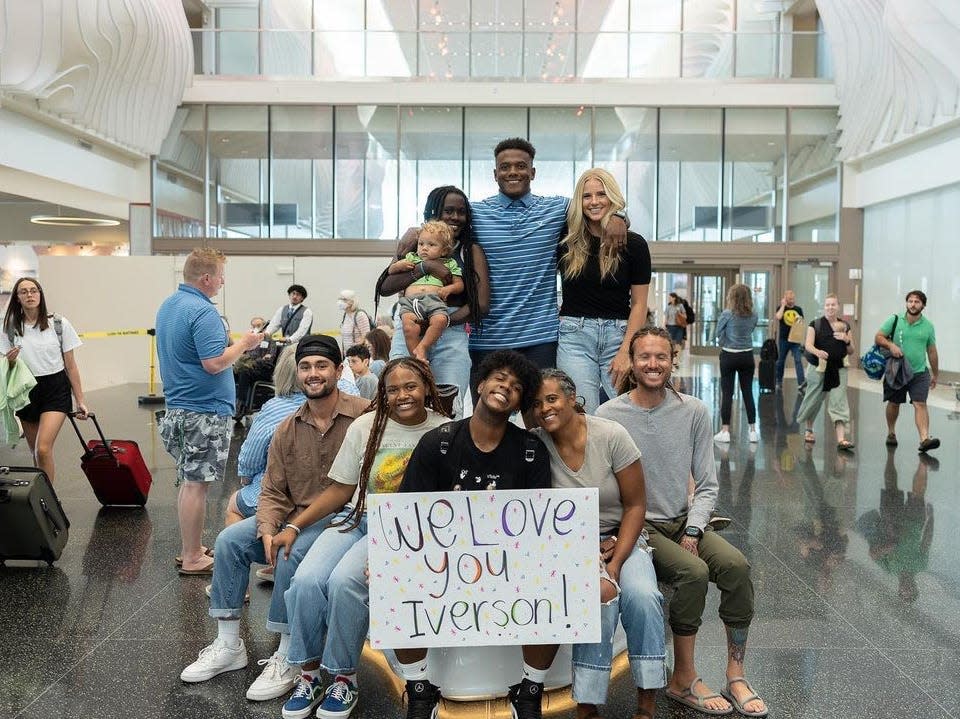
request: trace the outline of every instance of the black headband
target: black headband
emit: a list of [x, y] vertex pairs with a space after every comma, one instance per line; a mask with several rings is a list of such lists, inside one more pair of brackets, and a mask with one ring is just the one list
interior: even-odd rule
[[304, 337], [298, 342], [295, 355], [297, 363], [305, 356], [319, 355], [327, 358], [339, 366], [343, 360], [339, 344], [335, 339], [327, 335], [311, 334]]

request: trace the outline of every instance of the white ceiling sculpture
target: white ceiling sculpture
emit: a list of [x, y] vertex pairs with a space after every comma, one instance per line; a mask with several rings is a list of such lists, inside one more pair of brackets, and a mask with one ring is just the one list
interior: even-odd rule
[[817, 0], [817, 5], [830, 40], [835, 66], [836, 83], [840, 100], [840, 159], [849, 160], [921, 130], [938, 125], [960, 114], [960, 4], [955, 0]]
[[0, 0], [0, 96], [30, 103], [31, 109], [137, 154], [148, 155], [158, 151], [193, 73], [193, 48], [181, 0]]

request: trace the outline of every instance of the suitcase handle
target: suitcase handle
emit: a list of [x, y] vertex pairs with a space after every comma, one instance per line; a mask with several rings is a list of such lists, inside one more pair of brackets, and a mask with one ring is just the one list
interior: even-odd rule
[[[86, 444], [75, 418], [76, 412], [69, 412], [68, 416], [81, 444], [85, 457], [89, 454]], [[102, 441], [104, 447], [110, 452], [111, 446], [104, 434], [95, 414], [91, 412], [87, 415], [92, 421]], [[119, 467], [120, 462], [119, 458], [115, 458]], [[113, 455], [112, 450], [110, 455]]]

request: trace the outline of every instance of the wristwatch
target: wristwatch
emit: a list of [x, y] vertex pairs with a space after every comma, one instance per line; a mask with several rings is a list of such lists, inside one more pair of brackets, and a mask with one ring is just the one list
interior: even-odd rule
[[689, 526], [684, 530], [684, 535], [692, 537], [699, 539], [703, 537], [703, 531], [695, 526]]

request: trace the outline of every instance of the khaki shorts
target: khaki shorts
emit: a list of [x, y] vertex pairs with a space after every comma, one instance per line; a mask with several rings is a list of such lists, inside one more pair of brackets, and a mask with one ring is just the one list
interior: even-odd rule
[[168, 410], [159, 425], [160, 436], [168, 453], [177, 461], [177, 487], [183, 482], [212, 482], [224, 479], [231, 438], [231, 417], [176, 408]]

